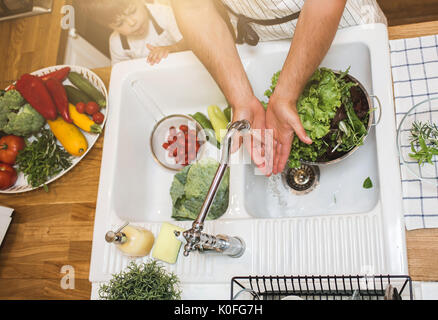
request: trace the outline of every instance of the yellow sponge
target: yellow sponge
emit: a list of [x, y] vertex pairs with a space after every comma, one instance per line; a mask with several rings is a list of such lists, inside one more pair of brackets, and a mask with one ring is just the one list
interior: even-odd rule
[[153, 258], [172, 264], [176, 262], [178, 255], [182, 242], [176, 239], [174, 232], [176, 230], [181, 232], [185, 230], [184, 229], [166, 222], [164, 222], [161, 227], [160, 232], [156, 241], [152, 255]]

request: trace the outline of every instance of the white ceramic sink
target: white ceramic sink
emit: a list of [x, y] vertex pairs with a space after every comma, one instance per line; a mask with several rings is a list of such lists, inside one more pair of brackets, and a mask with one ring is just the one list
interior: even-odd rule
[[[322, 66], [343, 70], [351, 66], [350, 73], [363, 84], [369, 93], [379, 97], [383, 105], [381, 123], [370, 132], [365, 144], [353, 155], [340, 163], [321, 168], [320, 185], [308, 195], [294, 196], [287, 193], [278, 177], [268, 179], [256, 174], [252, 165], [236, 164], [231, 166], [230, 179], [230, 201], [228, 210], [219, 220], [206, 222], [205, 231], [214, 234], [222, 233], [239, 236], [245, 240], [247, 247], [245, 254], [239, 259], [194, 253], [187, 257], [180, 255], [176, 264], [165, 266], [180, 277], [184, 291], [183, 298], [208, 298], [228, 299], [227, 289], [233, 276], [252, 275], [311, 275], [371, 273], [380, 274], [408, 274], [401, 203], [401, 188], [396, 143], [396, 135], [387, 33], [385, 25], [356, 26], [339, 32]], [[106, 127], [93, 245], [90, 281], [97, 283], [108, 280], [112, 273], [120, 271], [131, 261], [103, 240], [105, 233], [126, 221], [146, 227], [157, 236], [162, 221], [171, 221], [171, 202], [169, 191], [174, 173], [160, 167], [154, 162], [149, 149], [149, 137], [155, 122], [147, 106], [138, 102], [131, 87], [132, 80], [140, 81], [165, 114], [206, 112], [207, 106], [213, 104], [225, 107], [225, 99], [212, 78], [191, 52], [173, 54], [165, 61], [153, 67], [140, 60], [118, 64], [113, 68], [110, 89], [110, 113]], [[243, 63], [257, 96], [262, 99], [273, 73], [280, 69], [289, 49], [289, 41], [261, 43], [255, 48], [246, 46], [238, 47]], [[366, 190], [361, 187], [367, 176], [373, 180], [374, 188]], [[191, 222], [172, 222], [189, 229]]]
[[[249, 213], [255, 217], [269, 217], [273, 218], [303, 216], [370, 212], [376, 206], [379, 196], [379, 182], [376, 152], [376, 138], [374, 129], [372, 129], [363, 146], [350, 157], [339, 163], [319, 167], [320, 173], [320, 183], [315, 190], [305, 195], [293, 195], [288, 187], [284, 185], [280, 175], [267, 179], [259, 175], [255, 175], [251, 166], [246, 166], [245, 177], [245, 207]], [[321, 65], [337, 70], [345, 70], [350, 67], [350, 74], [360, 81], [369, 93], [373, 92], [371, 56], [368, 48], [362, 41], [345, 44], [334, 44]], [[276, 51], [258, 55], [257, 59], [250, 61], [247, 66], [247, 72], [258, 98], [266, 101], [264, 94], [270, 81], [270, 76], [280, 69], [286, 58], [287, 51]], [[375, 186], [371, 189], [363, 189], [363, 182], [369, 176]]]

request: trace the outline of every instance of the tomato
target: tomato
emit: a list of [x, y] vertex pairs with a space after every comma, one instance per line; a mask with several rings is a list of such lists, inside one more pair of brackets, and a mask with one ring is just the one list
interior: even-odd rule
[[13, 167], [8, 164], [0, 163], [0, 190], [4, 190], [9, 188], [15, 184], [17, 180], [17, 173]]
[[84, 102], [80, 102], [76, 104], [76, 110], [80, 113], [82, 114], [85, 113], [86, 106]]
[[0, 162], [6, 163], [11, 165], [15, 164], [16, 158], [20, 150], [24, 149], [25, 145], [25, 140], [21, 137], [16, 136], [12, 135], [7, 135], [9, 136], [5, 136], [0, 139]]
[[92, 101], [91, 101], [86, 104], [86, 108], [85, 109], [87, 114], [91, 116], [92, 116], [99, 112], [100, 111], [100, 107], [99, 106], [96, 102]]
[[163, 148], [167, 150], [169, 157], [175, 158], [176, 163], [181, 165], [186, 166], [196, 160], [198, 151], [200, 147], [200, 144], [197, 138], [196, 134], [196, 130], [189, 130], [188, 126], [184, 125], [180, 125], [178, 131], [173, 125], [169, 129], [169, 135], [166, 141], [162, 144]]
[[98, 112], [94, 114], [92, 118], [95, 123], [98, 124], [102, 124], [104, 121], [104, 115], [100, 112]]

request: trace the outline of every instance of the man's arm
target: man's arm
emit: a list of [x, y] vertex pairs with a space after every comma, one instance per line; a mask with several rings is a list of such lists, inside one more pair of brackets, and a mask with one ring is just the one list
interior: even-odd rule
[[287, 162], [290, 152], [291, 145], [295, 132], [299, 139], [306, 143], [312, 142], [306, 133], [301, 123], [297, 112], [296, 105], [298, 99], [308, 80], [324, 58], [334, 38], [347, 0], [307, 0], [302, 9], [288, 55], [279, 78], [278, 84], [270, 100], [266, 117], [266, 128], [274, 130], [274, 137], [276, 144], [276, 150], [274, 150], [274, 174], [282, 172]]
[[[181, 32], [190, 49], [194, 52], [210, 73], [233, 108], [233, 121], [245, 119], [249, 121], [253, 129], [265, 129], [265, 112], [259, 100], [255, 97], [237, 51], [233, 37], [227, 25], [218, 12], [213, 1], [215, 0], [173, 0], [172, 4], [178, 25]], [[252, 153], [255, 164], [260, 167], [263, 163], [263, 159]]]
[[212, 0], [173, 0], [172, 4], [177, 22], [180, 30], [189, 47], [206, 67], [218, 84], [230, 103], [237, 106], [243, 104], [252, 98], [252, 90], [239, 57], [233, 39], [226, 24], [218, 13]]

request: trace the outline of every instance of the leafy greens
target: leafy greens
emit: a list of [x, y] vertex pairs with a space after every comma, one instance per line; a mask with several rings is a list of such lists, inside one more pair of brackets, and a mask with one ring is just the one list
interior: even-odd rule
[[[194, 220], [198, 215], [219, 165], [217, 161], [207, 158], [186, 167], [175, 175], [170, 190], [173, 205], [172, 218], [178, 220]], [[207, 216], [207, 220], [217, 219], [224, 214], [228, 207], [229, 191], [229, 170], [227, 170], [219, 187], [217, 193]]]
[[432, 160], [433, 156], [438, 156], [438, 128], [437, 124], [427, 122], [425, 123], [418, 121], [412, 123], [412, 127], [410, 131], [411, 135], [410, 139], [411, 149], [412, 153], [409, 154], [410, 157], [418, 161], [419, 165], [421, 166], [427, 163], [433, 164]]
[[42, 185], [47, 192], [48, 188], [45, 183], [53, 176], [70, 167], [72, 163], [71, 156], [64, 148], [57, 144], [57, 140], [51, 131], [47, 129], [42, 129], [41, 131], [32, 142], [28, 142], [25, 148], [18, 153], [17, 161], [18, 170], [24, 174], [28, 182], [33, 187], [38, 187]]
[[[356, 146], [363, 143], [363, 139], [368, 132], [363, 122], [357, 115], [354, 109], [350, 89], [357, 85], [346, 78], [349, 69], [339, 75], [335, 74], [332, 70], [325, 68], [318, 68], [309, 80], [298, 101], [297, 106], [298, 113], [303, 126], [313, 143], [310, 146], [302, 142], [296, 137], [293, 141], [291, 151], [289, 158], [288, 165], [293, 168], [301, 167], [301, 160], [313, 162], [316, 161], [329, 151], [336, 150], [343, 152], [347, 152]], [[333, 119], [342, 105], [345, 109], [346, 115], [346, 119], [341, 121], [333, 128]], [[265, 92], [265, 96], [270, 98], [274, 91], [279, 78], [280, 72], [276, 72], [272, 78], [272, 83], [269, 89]]]

